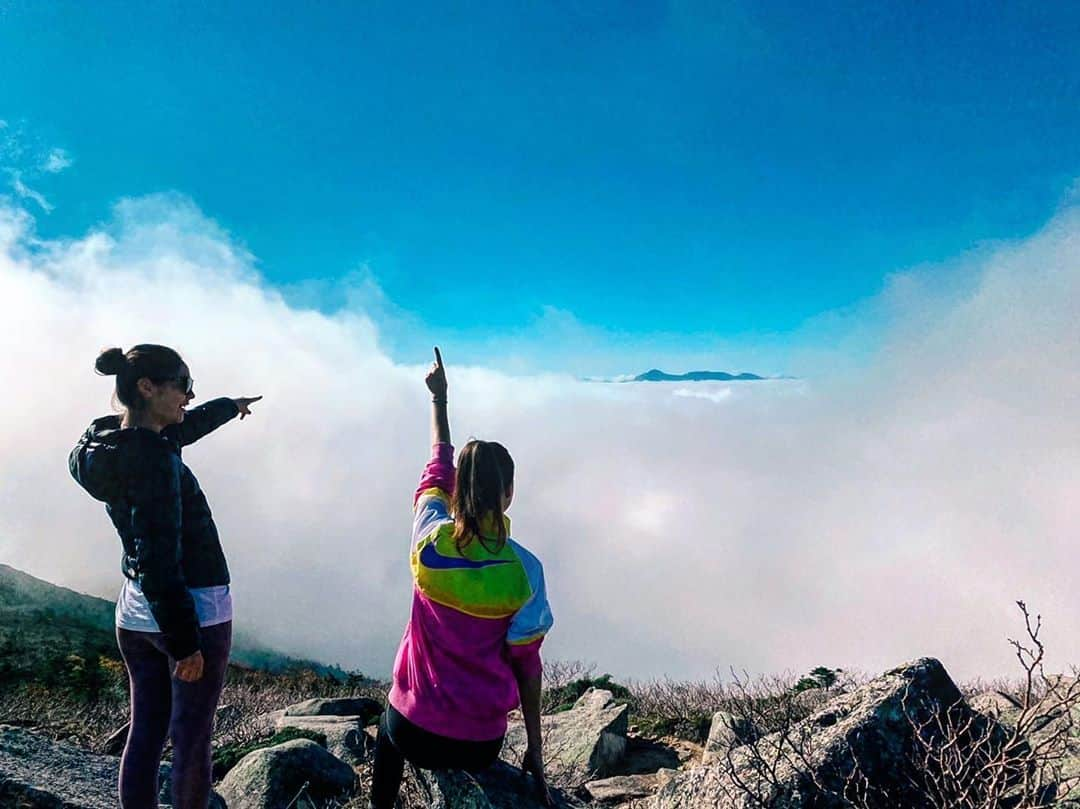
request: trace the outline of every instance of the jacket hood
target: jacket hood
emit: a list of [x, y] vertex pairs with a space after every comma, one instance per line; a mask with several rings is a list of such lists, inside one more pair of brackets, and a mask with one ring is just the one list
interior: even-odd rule
[[116, 414], [95, 419], [81, 437], [69, 456], [69, 468], [74, 479], [94, 498], [105, 503], [122, 498], [125, 493], [123, 470], [126, 458], [135, 444], [141, 440], [144, 433], [153, 434], [143, 429], [121, 428], [121, 419]]

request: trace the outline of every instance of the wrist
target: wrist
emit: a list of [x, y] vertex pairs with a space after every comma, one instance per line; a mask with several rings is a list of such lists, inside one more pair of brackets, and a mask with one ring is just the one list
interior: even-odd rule
[[441, 395], [433, 395], [432, 400], [433, 404], [440, 404], [444, 405], [447, 404], [447, 397], [445, 393]]

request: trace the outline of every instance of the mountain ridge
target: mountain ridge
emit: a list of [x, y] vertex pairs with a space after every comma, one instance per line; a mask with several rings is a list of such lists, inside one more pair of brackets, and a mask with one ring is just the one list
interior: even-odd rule
[[631, 381], [640, 382], [696, 381], [761, 381], [767, 378], [752, 373], [744, 372], [736, 374], [720, 371], [691, 371], [681, 374], [673, 374], [665, 372], [659, 369], [654, 368], [634, 377]]
[[[115, 639], [115, 606], [113, 602], [46, 581], [6, 564], [0, 563], [0, 659], [0, 671], [13, 672], [24, 667], [18, 661], [25, 656], [28, 666], [41, 659], [69, 650], [118, 658]], [[309, 669], [321, 675], [347, 676], [340, 667], [294, 657], [263, 645], [242, 631], [235, 632], [230, 662], [241, 667], [276, 672], [300, 668]]]

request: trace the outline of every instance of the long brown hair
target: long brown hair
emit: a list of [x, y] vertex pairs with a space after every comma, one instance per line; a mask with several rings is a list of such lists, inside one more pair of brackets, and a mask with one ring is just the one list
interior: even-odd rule
[[[454, 542], [460, 554], [475, 538], [489, 551], [494, 552], [501, 550], [507, 539], [502, 503], [504, 495], [508, 494], [513, 484], [514, 463], [506, 447], [496, 442], [471, 440], [459, 452], [455, 489], [452, 501], [452, 509], [454, 516]], [[491, 518], [496, 535], [494, 548], [489, 547], [481, 532], [482, 522]]]

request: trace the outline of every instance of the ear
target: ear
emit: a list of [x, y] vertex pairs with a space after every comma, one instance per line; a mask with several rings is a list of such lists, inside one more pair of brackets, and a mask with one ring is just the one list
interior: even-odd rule
[[148, 400], [152, 398], [155, 392], [155, 387], [148, 377], [141, 377], [136, 384], [136, 390], [142, 398]]

